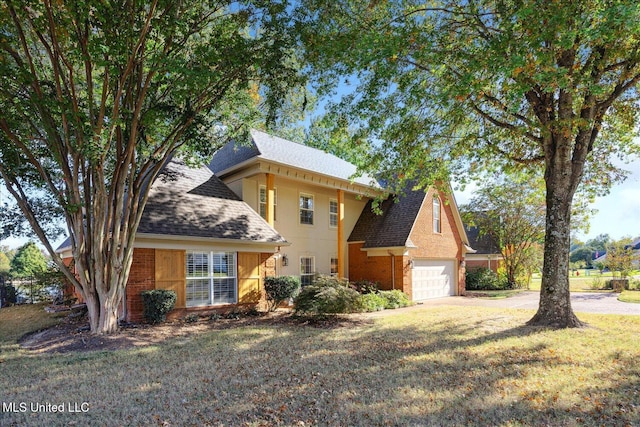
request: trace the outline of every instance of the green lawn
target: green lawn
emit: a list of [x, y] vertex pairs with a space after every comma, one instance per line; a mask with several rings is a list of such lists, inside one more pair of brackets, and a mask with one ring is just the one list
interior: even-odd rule
[[[602, 287], [604, 286], [606, 281], [614, 278], [611, 272], [600, 274], [599, 270], [578, 270], [579, 275], [576, 275], [575, 271], [570, 274], [570, 290], [573, 292], [602, 291], [602, 289], [598, 290], [593, 288], [593, 284], [598, 284]], [[541, 276], [538, 274], [534, 274], [530, 288], [530, 290], [540, 290], [541, 282]], [[631, 276], [640, 275], [640, 271], [635, 271], [631, 273]]]
[[640, 291], [636, 290], [624, 290], [617, 299], [623, 302], [634, 303], [640, 303]]
[[0, 369], [0, 394], [2, 402], [43, 402], [85, 405], [86, 413], [0, 413], [0, 425], [103, 425], [286, 426], [335, 425], [375, 426], [380, 425], [514, 426], [545, 425], [563, 426], [637, 425], [640, 418], [639, 394], [640, 390], [640, 317], [581, 315], [592, 327], [578, 330], [545, 330], [523, 326], [534, 311], [442, 306], [407, 309], [350, 318], [360, 320], [334, 328], [285, 323], [242, 326], [232, 329], [213, 330], [174, 339], [162, 345], [110, 352], [37, 355], [6, 347]]

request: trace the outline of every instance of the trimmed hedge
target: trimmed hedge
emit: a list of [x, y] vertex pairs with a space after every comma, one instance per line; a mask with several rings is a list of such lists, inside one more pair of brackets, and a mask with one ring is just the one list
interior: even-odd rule
[[475, 269], [466, 272], [466, 290], [498, 290], [505, 289], [506, 285], [505, 281], [500, 279], [500, 277], [493, 271], [484, 267]]
[[176, 291], [160, 289], [150, 290], [141, 292], [143, 303], [143, 315], [145, 319], [151, 323], [160, 323], [166, 321], [166, 314], [170, 312], [174, 307], [177, 299]]

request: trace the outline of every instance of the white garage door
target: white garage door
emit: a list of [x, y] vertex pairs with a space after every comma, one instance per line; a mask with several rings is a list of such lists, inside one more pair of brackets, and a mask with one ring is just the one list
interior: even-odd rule
[[412, 288], [413, 300], [417, 301], [448, 296], [455, 295], [455, 272], [454, 268], [455, 260], [414, 260], [412, 272]]

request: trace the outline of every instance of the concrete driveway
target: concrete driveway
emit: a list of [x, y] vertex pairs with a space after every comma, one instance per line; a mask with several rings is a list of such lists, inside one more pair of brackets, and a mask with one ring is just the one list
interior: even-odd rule
[[[574, 312], [579, 313], [613, 314], [630, 315], [640, 315], [640, 304], [632, 303], [624, 303], [617, 300], [619, 294], [615, 293], [585, 293], [573, 292], [571, 295], [571, 302]], [[478, 306], [504, 308], [529, 309], [537, 309], [539, 302], [539, 292], [523, 292], [515, 296], [509, 298], [492, 300], [488, 299], [465, 297], [449, 297], [425, 301], [421, 305], [425, 306], [446, 305]]]

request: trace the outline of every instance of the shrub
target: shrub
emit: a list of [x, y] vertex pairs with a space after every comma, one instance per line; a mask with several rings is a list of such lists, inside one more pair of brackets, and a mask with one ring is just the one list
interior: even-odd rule
[[388, 291], [380, 291], [379, 295], [384, 301], [384, 309], [394, 309], [402, 307], [406, 307], [412, 305], [407, 295], [403, 292], [399, 290], [392, 290]]
[[466, 273], [466, 290], [497, 290], [504, 289], [504, 281], [500, 280], [497, 274], [488, 268], [478, 268], [467, 272]]
[[184, 322], [187, 323], [195, 323], [199, 321], [199, 317], [197, 314], [193, 313], [189, 314], [184, 317]]
[[376, 293], [379, 291], [379, 283], [367, 280], [360, 280], [358, 281], [350, 282], [349, 286], [361, 294], [365, 294]]
[[380, 294], [374, 293], [368, 293], [360, 295], [360, 300], [361, 310], [367, 312], [380, 311], [386, 308], [386, 300]]
[[273, 311], [284, 301], [295, 297], [299, 291], [301, 286], [299, 278], [291, 276], [283, 276], [279, 277], [265, 277], [265, 286], [266, 296], [270, 311]]
[[17, 299], [18, 295], [17, 291], [15, 287], [9, 284], [0, 285], [1, 289], [0, 290], [0, 295], [4, 300], [0, 302], [0, 306], [5, 306], [5, 305], [9, 306], [17, 303]]
[[295, 299], [295, 309], [297, 313], [321, 315], [358, 312], [361, 308], [360, 294], [356, 291], [347, 286], [348, 282], [344, 279], [340, 279], [327, 276], [320, 276], [315, 280], [313, 284], [303, 288]]
[[151, 290], [143, 291], [141, 294], [143, 302], [143, 315], [145, 319], [151, 323], [158, 323], [166, 321], [166, 314], [172, 310], [175, 305], [177, 298], [176, 292], [169, 290], [157, 289], [155, 290]]
[[603, 289], [605, 285], [604, 281], [600, 276], [596, 276], [595, 278], [594, 276], [590, 282], [590, 287], [592, 290], [596, 290]]

